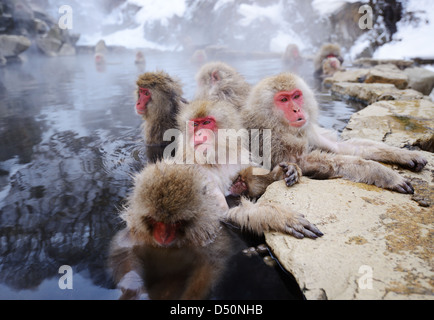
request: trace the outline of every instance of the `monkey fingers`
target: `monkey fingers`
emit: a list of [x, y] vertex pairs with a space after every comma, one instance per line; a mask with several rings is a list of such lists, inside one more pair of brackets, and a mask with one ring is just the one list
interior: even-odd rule
[[414, 194], [414, 190], [415, 191], [411, 183], [407, 180], [403, 180], [403, 182], [391, 188], [392, 190], [403, 194]]
[[300, 170], [296, 164], [289, 164], [285, 162], [283, 162], [278, 165], [282, 168], [282, 169], [284, 173], [284, 179], [288, 188], [294, 185], [298, 182], [301, 175], [301, 171]]
[[411, 170], [415, 172], [419, 172], [423, 170], [427, 164], [427, 160], [426, 160], [422, 157], [418, 157], [410, 160], [408, 160], [408, 162], [402, 165], [402, 166]]
[[302, 239], [305, 237], [312, 238], [310, 239], [315, 239], [324, 235], [317, 227], [309, 222], [303, 215], [299, 214], [296, 218], [297, 222], [291, 224], [286, 226], [285, 231], [289, 234], [293, 236], [298, 239]]

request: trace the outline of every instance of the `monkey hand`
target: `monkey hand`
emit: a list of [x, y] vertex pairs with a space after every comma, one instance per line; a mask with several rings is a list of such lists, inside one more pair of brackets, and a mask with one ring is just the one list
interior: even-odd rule
[[298, 165], [290, 163], [283, 162], [279, 164], [279, 165], [283, 172], [283, 179], [284, 179], [287, 186], [288, 187], [290, 187], [294, 185], [299, 181], [302, 174], [301, 170], [298, 166]]
[[403, 168], [405, 168], [409, 169], [415, 172], [419, 172], [423, 170], [427, 164], [428, 162], [419, 152], [402, 150], [401, 151], [399, 155], [398, 162]]
[[324, 235], [315, 225], [311, 223], [301, 214], [296, 213], [296, 214], [291, 215], [290, 219], [288, 219], [286, 225], [282, 228], [282, 232], [286, 233], [293, 236], [298, 239], [302, 239], [306, 237], [313, 239], [315, 239]]
[[125, 274], [118, 284], [118, 288], [121, 290], [122, 294], [118, 300], [140, 300], [142, 295], [145, 294], [143, 280], [135, 271], [131, 271]]

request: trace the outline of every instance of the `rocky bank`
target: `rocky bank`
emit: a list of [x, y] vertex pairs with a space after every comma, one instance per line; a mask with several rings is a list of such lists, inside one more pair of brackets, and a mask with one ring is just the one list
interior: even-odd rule
[[[399, 61], [388, 61], [385, 65], [378, 61], [363, 68], [344, 71], [325, 81], [334, 93], [344, 98], [361, 101], [370, 106], [353, 115], [342, 135], [342, 139], [363, 138], [381, 141], [396, 147], [421, 150], [428, 161], [426, 168], [420, 173], [415, 173], [393, 166], [392, 168], [409, 179], [415, 188], [415, 195], [405, 195], [362, 184], [355, 183], [339, 179], [318, 181], [303, 177], [301, 183], [288, 189], [282, 181], [269, 186], [265, 195], [258, 201], [279, 202], [302, 213], [326, 234], [317, 240], [300, 240], [277, 233], [267, 233], [266, 241], [282, 265], [293, 274], [307, 299], [434, 299], [434, 247], [433, 243], [434, 229], [434, 103], [427, 96], [433, 89], [433, 73], [409, 69], [412, 64], [399, 68]], [[416, 76], [424, 77], [425, 81], [415, 80]]]

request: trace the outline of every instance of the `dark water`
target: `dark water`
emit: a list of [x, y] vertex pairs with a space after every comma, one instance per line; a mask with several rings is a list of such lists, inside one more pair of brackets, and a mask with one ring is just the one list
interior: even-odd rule
[[[0, 299], [117, 299], [120, 295], [106, 270], [106, 263], [110, 240], [123, 227], [117, 213], [131, 187], [131, 174], [147, 163], [139, 127], [142, 121], [133, 111], [135, 83], [137, 76], [144, 71], [133, 64], [133, 53], [109, 58], [105, 70], [95, 68], [92, 55], [56, 58], [31, 57], [23, 64], [0, 69]], [[147, 57], [146, 71], [164, 70], [182, 80], [186, 99], [192, 99], [195, 90], [194, 75], [198, 68], [174, 56], [157, 54]], [[322, 125], [342, 130], [354, 109], [343, 102], [333, 101], [328, 93], [320, 93], [321, 111], [320, 121]], [[281, 72], [284, 68], [279, 60], [249, 61], [231, 63], [253, 84], [265, 76]], [[58, 283], [60, 276], [58, 268], [67, 264], [73, 268], [73, 290], [60, 290]], [[235, 285], [239, 290], [222, 289], [222, 298], [242, 298], [257, 297], [247, 295], [241, 281]], [[270, 278], [269, 285], [283, 294], [277, 298], [286, 298], [287, 290]], [[312, 86], [311, 67], [306, 66], [300, 71]], [[233, 292], [240, 292], [240, 296], [231, 297]]]

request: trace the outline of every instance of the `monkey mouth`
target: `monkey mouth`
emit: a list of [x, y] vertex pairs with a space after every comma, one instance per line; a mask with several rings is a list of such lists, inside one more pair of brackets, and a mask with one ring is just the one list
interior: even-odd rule
[[302, 118], [297, 119], [294, 123], [293, 121], [291, 124], [291, 126], [299, 128], [304, 126], [306, 123], [307, 122], [306, 119]]
[[137, 106], [136, 109], [136, 111], [138, 115], [142, 115], [146, 114], [146, 108], [142, 108]]

